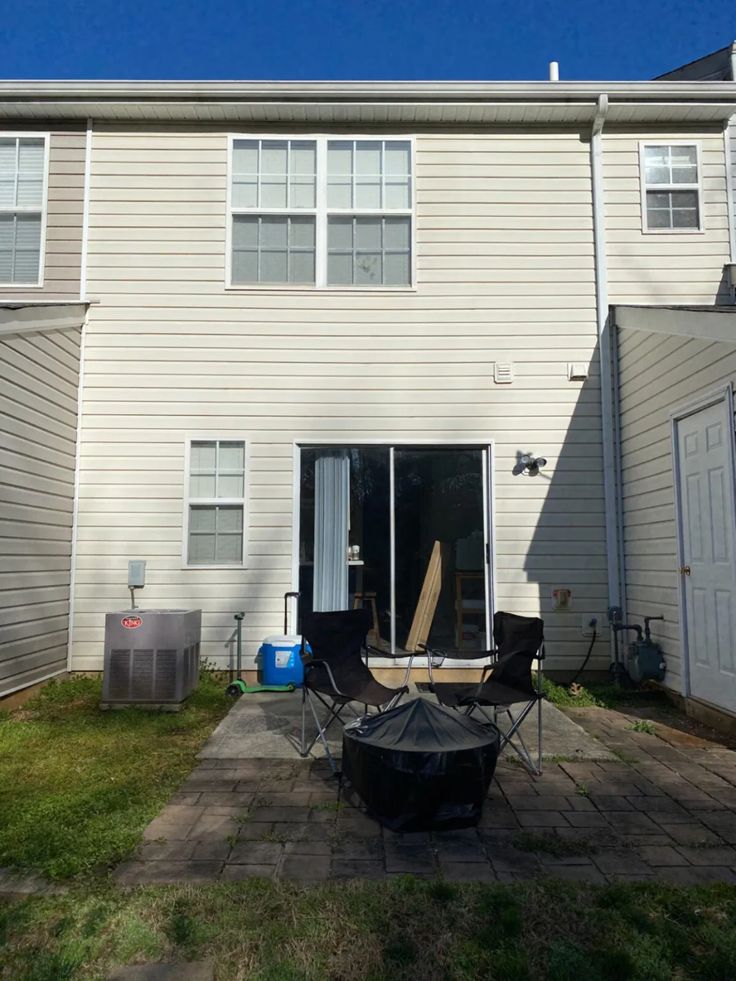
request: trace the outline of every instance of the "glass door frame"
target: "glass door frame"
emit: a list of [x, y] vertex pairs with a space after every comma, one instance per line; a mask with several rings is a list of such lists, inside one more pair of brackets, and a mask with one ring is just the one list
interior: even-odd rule
[[[395, 511], [395, 487], [394, 450], [399, 449], [424, 448], [470, 449], [482, 451], [481, 462], [483, 498], [486, 649], [492, 649], [492, 615], [495, 608], [496, 582], [494, 455], [496, 442], [492, 439], [472, 440], [424, 439], [363, 439], [352, 441], [347, 437], [318, 439], [297, 439], [293, 441], [292, 590], [297, 591], [299, 587], [300, 507], [301, 483], [301, 453], [303, 449], [314, 449], [319, 447], [355, 449], [366, 448], [386, 448], [389, 453], [390, 590], [391, 602], [391, 652], [395, 666], [406, 665], [409, 657], [396, 654], [395, 546], [396, 542]], [[478, 660], [453, 659], [453, 667], [478, 667]], [[296, 623], [292, 623], [293, 631], [296, 632]]]

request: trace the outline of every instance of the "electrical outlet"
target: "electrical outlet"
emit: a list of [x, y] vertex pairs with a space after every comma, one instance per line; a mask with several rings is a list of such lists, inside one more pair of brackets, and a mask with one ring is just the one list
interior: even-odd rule
[[581, 628], [582, 636], [585, 638], [592, 638], [594, 629], [600, 632], [601, 617], [596, 614], [584, 614], [582, 617]]

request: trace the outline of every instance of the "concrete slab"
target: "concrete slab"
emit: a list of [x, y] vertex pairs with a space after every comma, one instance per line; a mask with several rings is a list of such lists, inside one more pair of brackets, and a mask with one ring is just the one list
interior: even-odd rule
[[[299, 759], [302, 701], [300, 691], [292, 693], [258, 693], [241, 696], [207, 741], [199, 754], [199, 759]], [[605, 745], [549, 702], [542, 704], [543, 759], [592, 760], [615, 760], [615, 756]], [[533, 710], [520, 728], [523, 739], [530, 748], [537, 743], [537, 716]], [[329, 732], [329, 748], [338, 757], [341, 753], [341, 726], [335, 722]], [[309, 754], [313, 758], [324, 758], [325, 752], [321, 743], [317, 743]], [[418, 692], [414, 687], [408, 697], [434, 698], [431, 694]], [[314, 733], [314, 721], [307, 715], [307, 733]], [[345, 712], [346, 721], [353, 716]]]

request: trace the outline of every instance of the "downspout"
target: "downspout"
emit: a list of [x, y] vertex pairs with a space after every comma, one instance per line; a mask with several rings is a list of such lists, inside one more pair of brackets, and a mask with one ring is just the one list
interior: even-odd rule
[[[89, 312], [88, 306], [81, 330], [77, 402], [77, 415], [71, 539], [67, 651], [67, 672], [71, 672], [73, 656], [73, 637], [75, 625], [75, 607], [78, 526], [83, 404], [84, 395], [85, 345]], [[90, 191], [92, 156], [93, 121], [90, 117], [87, 121], [85, 144], [85, 158], [82, 227], [82, 244], [80, 260], [80, 301], [88, 303], [87, 290], [88, 241], [89, 231]]]
[[612, 328], [609, 317], [602, 149], [602, 133], [609, 107], [607, 95], [601, 94], [598, 99], [591, 131], [591, 169], [595, 283], [597, 329], [601, 382], [601, 413], [605, 522], [609, 606], [623, 607], [623, 591], [621, 579], [621, 552], [615, 438], [614, 388], [615, 378], [613, 361]]

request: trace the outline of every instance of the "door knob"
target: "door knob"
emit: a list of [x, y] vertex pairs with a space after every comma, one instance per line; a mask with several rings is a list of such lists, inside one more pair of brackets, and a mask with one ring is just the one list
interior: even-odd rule
[[689, 565], [684, 565], [680, 567], [680, 574], [683, 575], [690, 576], [691, 574], [691, 569]]

